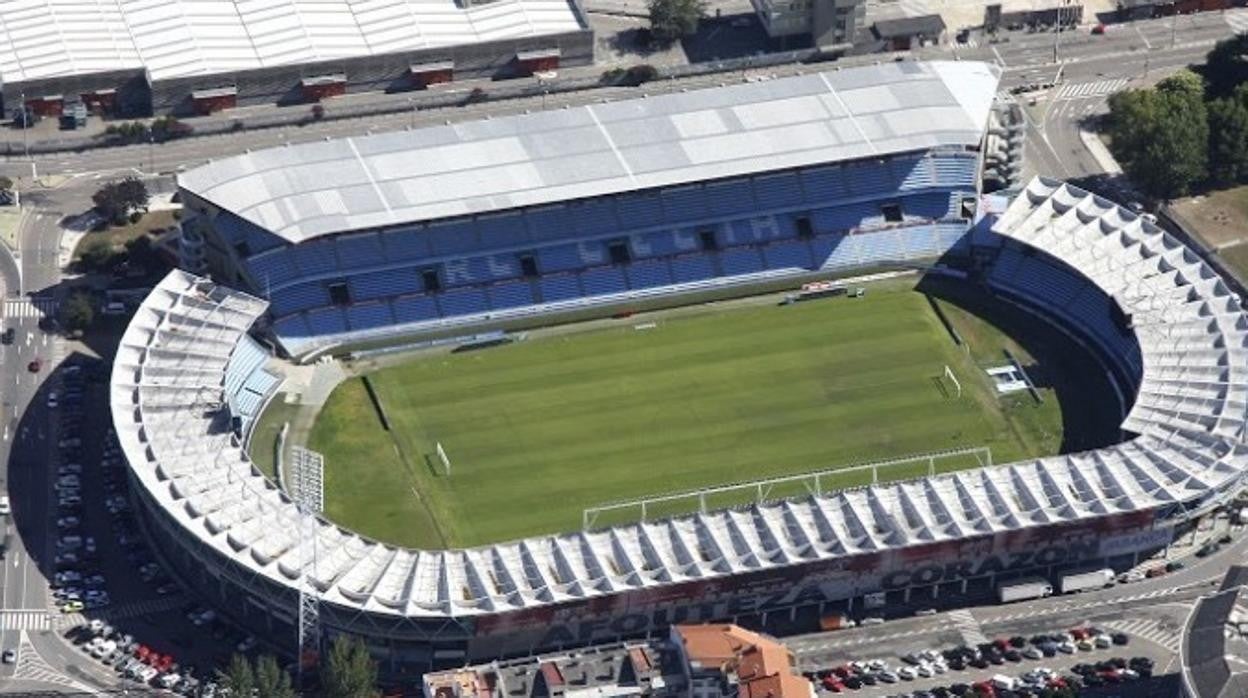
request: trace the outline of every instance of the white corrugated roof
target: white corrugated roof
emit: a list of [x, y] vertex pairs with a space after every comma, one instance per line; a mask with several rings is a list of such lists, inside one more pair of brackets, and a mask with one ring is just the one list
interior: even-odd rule
[[262, 150], [214, 162], [179, 175], [179, 186], [295, 243], [324, 234], [451, 217], [664, 186], [948, 146], [975, 146], [981, 141], [1001, 73], [995, 65], [973, 62], [903, 62], [847, 69], [562, 110]]
[[568, 0], [501, 0], [463, 9], [452, 0], [3, 0], [0, 4], [0, 81], [4, 84], [114, 70], [147, 68], [154, 81], [316, 61], [384, 54], [501, 39], [515, 39], [577, 30], [582, 27]]

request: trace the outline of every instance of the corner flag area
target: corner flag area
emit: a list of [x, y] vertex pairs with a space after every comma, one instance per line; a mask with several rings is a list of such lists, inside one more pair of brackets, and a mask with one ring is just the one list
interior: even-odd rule
[[[528, 340], [471, 352], [426, 354], [366, 376], [392, 428], [386, 432], [361, 377], [339, 386], [319, 415], [308, 446], [325, 454], [325, 512], [330, 519], [370, 537], [408, 546], [468, 546], [580, 528], [585, 507], [947, 449], [988, 446], [998, 463], [1053, 453], [1061, 442], [1061, 417], [1056, 400], [1021, 405], [1000, 401], [974, 355], [955, 343], [926, 299], [910, 282], [875, 285], [861, 298], [836, 297], [781, 306], [758, 299], [691, 307], [633, 318], [532, 332]], [[996, 331], [973, 316], [982, 326], [974, 334], [978, 339]]]

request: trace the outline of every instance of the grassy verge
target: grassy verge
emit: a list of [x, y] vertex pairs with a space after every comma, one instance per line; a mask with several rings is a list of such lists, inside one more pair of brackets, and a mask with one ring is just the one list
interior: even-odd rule
[[268, 406], [259, 417], [253, 429], [249, 447], [249, 454], [254, 464], [267, 476], [276, 482], [275, 451], [276, 441], [283, 425], [291, 421], [298, 410], [298, 405], [286, 404], [283, 393], [272, 398]]
[[122, 250], [128, 242], [144, 235], [160, 233], [176, 223], [175, 210], [160, 210], [146, 213], [139, 221], [122, 226], [112, 227], [102, 231], [92, 231], [81, 237], [76, 246], [73, 255], [73, 260], [77, 261], [86, 247], [90, 245], [106, 244], [113, 250]]

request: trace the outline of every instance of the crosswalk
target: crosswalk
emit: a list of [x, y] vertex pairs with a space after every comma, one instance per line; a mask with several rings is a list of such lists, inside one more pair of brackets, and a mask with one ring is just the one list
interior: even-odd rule
[[980, 624], [968, 609], [960, 609], [947, 613], [947, 615], [961, 635], [965, 645], [974, 647], [988, 642], [988, 638], [983, 634]]
[[24, 298], [18, 299], [5, 299], [0, 309], [0, 316], [7, 318], [36, 318], [55, 315], [57, 306], [55, 299], [35, 298], [37, 299]]
[[1176, 624], [1172, 626], [1164, 626], [1154, 619], [1139, 618], [1135, 619], [1101, 624], [1105, 629], [1126, 633], [1130, 639], [1143, 638], [1161, 646], [1171, 652], [1178, 652], [1181, 644], [1181, 627]]
[[1239, 33], [1248, 32], [1248, 9], [1233, 9], [1223, 13], [1228, 24], [1235, 33]]
[[53, 616], [46, 610], [1, 610], [0, 615], [0, 630], [50, 630], [53, 626]]
[[1118, 78], [1089, 82], [1064, 84], [1056, 94], [1056, 99], [1073, 99], [1099, 97], [1111, 94], [1125, 88], [1130, 78]]

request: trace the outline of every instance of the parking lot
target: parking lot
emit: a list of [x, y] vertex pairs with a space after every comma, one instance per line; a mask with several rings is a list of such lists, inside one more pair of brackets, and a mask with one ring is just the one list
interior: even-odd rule
[[110, 677], [123, 687], [148, 686], [169, 689], [181, 695], [215, 695], [216, 668], [224, 666], [234, 652], [253, 653], [259, 650], [256, 639], [232, 627], [224, 618], [185, 594], [180, 584], [166, 572], [158, 557], [150, 550], [130, 503], [126, 473], [107, 408], [108, 363], [76, 354], [58, 366], [38, 398], [51, 416], [48, 442], [56, 445], [47, 468], [51, 495], [47, 528], [55, 541], [47, 568], [50, 590], [49, 606], [61, 614], [55, 626], [79, 650], [82, 661], [93, 664], [94, 673]]

